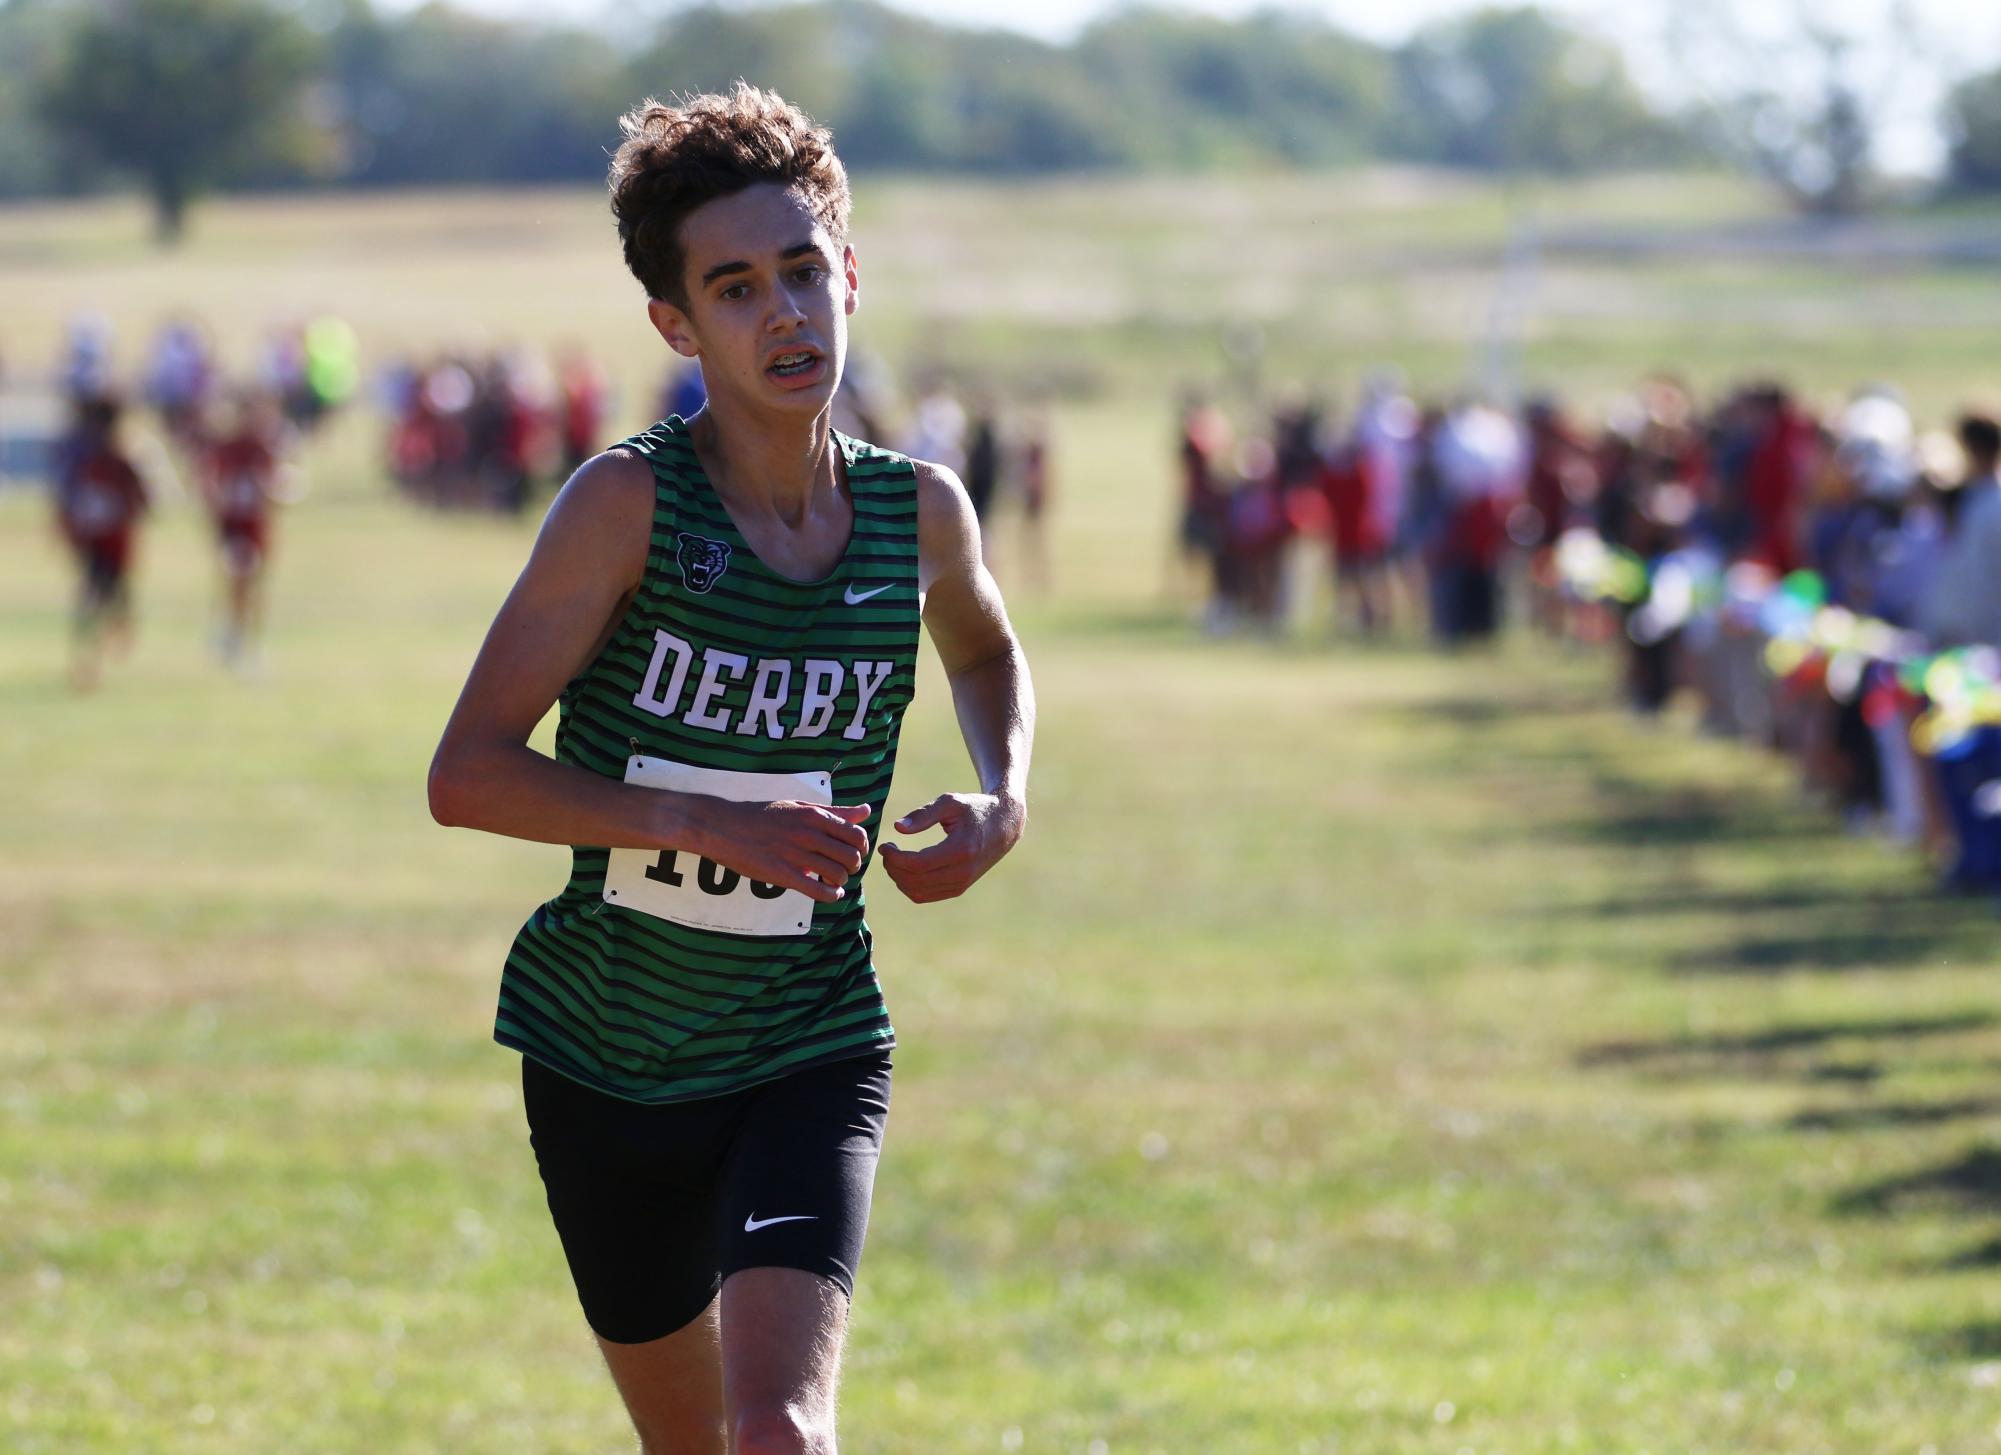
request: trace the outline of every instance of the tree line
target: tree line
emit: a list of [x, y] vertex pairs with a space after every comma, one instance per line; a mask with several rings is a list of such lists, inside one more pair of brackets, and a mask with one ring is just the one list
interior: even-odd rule
[[[1715, 154], [1705, 119], [1664, 113], [1636, 88], [1617, 49], [1536, 5], [1482, 9], [1425, 27], [1399, 46], [1379, 46], [1305, 15], [1270, 11], [1232, 20], [1143, 7], [1114, 12], [1065, 45], [929, 22], [866, 0], [801, 0], [740, 11], [709, 3], [638, 16], [619, 33], [497, 20], [434, 2], [404, 14], [378, 11], [366, 0], [0, 0], [0, 198], [72, 193], [137, 179], [153, 198], [164, 234], [177, 233], [188, 199], [205, 188], [553, 181], [600, 176], [619, 112], [642, 96], [721, 88], [740, 76], [779, 90], [835, 129], [843, 155], [857, 169], [1004, 174], [1155, 168], [1318, 167], [1378, 159], [1497, 172], [1564, 173], [1692, 164]], [[1970, 184], [2001, 182], [2001, 75], [1954, 92], [1958, 169]]]

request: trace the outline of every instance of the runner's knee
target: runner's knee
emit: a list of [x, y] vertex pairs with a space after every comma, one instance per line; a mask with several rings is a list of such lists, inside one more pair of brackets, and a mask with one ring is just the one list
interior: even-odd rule
[[830, 1424], [795, 1407], [778, 1404], [767, 1406], [752, 1406], [738, 1411], [732, 1430], [731, 1455], [833, 1455], [834, 1441]]

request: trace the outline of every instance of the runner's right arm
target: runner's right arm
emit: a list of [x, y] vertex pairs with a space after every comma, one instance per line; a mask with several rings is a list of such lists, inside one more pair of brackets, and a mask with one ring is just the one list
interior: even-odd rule
[[799, 890], [824, 903], [843, 897], [839, 887], [858, 869], [867, 846], [865, 806], [821, 807], [797, 802], [742, 803], [630, 785], [551, 758], [528, 746], [528, 738], [565, 686], [601, 652], [642, 582], [650, 538], [655, 486], [651, 467], [637, 456], [613, 451], [588, 460], [557, 495], [527, 564], [493, 623], [441, 738], [428, 775], [429, 805], [437, 822], [541, 842], [646, 849], [682, 848], [767, 883]]

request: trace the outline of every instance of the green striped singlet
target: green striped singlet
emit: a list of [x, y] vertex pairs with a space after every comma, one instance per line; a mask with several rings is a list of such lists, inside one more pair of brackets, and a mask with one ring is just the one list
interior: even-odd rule
[[[769, 571], [736, 529], [699, 464], [684, 422], [675, 416], [623, 443], [651, 462], [657, 490], [644, 581], [603, 651], [560, 695], [556, 759], [623, 780], [634, 759], [735, 773], [831, 775], [829, 802], [871, 806], [865, 826], [874, 845], [892, 775], [901, 720], [913, 692], [918, 625], [915, 475], [909, 459], [838, 434], [855, 511], [851, 542], [826, 579], [802, 584]], [[587, 1085], [634, 1101], [661, 1103], [725, 1094], [796, 1070], [894, 1046], [894, 1039], [874, 970], [859, 876], [829, 905], [792, 894], [783, 934], [717, 930], [704, 916], [770, 912], [780, 892], [681, 850], [646, 854], [577, 845], [569, 884], [527, 920], [510, 950], [500, 991], [494, 1038]], [[673, 893], [672, 918], [618, 903], [619, 883], [645, 894]]]

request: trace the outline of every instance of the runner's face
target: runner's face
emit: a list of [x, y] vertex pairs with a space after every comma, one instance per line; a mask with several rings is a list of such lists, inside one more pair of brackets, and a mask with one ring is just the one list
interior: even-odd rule
[[687, 309], [655, 299], [648, 307], [656, 328], [676, 351], [701, 360], [707, 389], [765, 408], [818, 413], [830, 402], [844, 365], [847, 317], [857, 305], [858, 285], [853, 250], [837, 244], [814, 217], [801, 191], [760, 183], [697, 208], [681, 225]]

